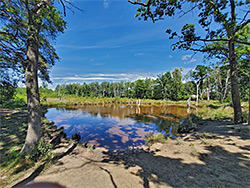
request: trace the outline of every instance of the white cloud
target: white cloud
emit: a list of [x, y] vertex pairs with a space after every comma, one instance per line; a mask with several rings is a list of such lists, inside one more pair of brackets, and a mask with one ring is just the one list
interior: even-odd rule
[[198, 61], [196, 60], [198, 59], [192, 58], [192, 55], [184, 55], [183, 57], [182, 55], [182, 60], [185, 61], [184, 64], [188, 64], [194, 62]]
[[153, 76], [149, 76], [149, 74], [147, 73], [127, 73], [109, 74], [105, 74], [102, 73], [98, 74], [92, 74], [78, 75], [59, 77], [52, 77], [52, 80], [56, 83], [62, 83], [81, 82], [85, 82], [104, 81], [134, 81], [138, 79], [142, 79], [149, 78], [155, 79], [155, 77]]
[[182, 61], [190, 59], [192, 56], [193, 55], [186, 55], [182, 56], [182, 60], [184, 60]]
[[193, 70], [193, 68], [182, 68], [182, 74], [185, 75], [191, 70]]
[[191, 60], [184, 62], [184, 64], [188, 64], [194, 62], [198, 61], [197, 60], [193, 58]]
[[169, 55], [169, 58], [173, 58], [173, 56], [171, 55]]

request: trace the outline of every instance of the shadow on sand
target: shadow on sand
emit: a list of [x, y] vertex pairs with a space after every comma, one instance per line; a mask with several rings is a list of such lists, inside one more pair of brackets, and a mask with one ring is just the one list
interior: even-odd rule
[[228, 142], [228, 144], [232, 144], [235, 148], [235, 152], [230, 152], [222, 146], [218, 145], [212, 146], [204, 146], [207, 151], [206, 153], [198, 152], [196, 156], [200, 162], [201, 163], [186, 163], [179, 157], [174, 158], [163, 156], [160, 153], [148, 150], [148, 151], [137, 149], [128, 151], [128, 150], [109, 151], [104, 153], [107, 157], [102, 161], [106, 163], [123, 164], [126, 169], [137, 166], [140, 170], [136, 173], [134, 173], [135, 176], [139, 176], [143, 181], [143, 187], [148, 188], [153, 184], [157, 187], [165, 186], [180, 187], [250, 187], [250, 144], [242, 146], [240, 144], [230, 143], [230, 136], [235, 136], [243, 140], [250, 140], [249, 127], [242, 125], [234, 125], [230, 122], [226, 122], [208, 121], [208, 126], [200, 130], [200, 134], [205, 131], [224, 137]]
[[[36, 168], [32, 174], [28, 177], [14, 185], [12, 188], [21, 187], [25, 185], [33, 180], [38, 176], [41, 174], [39, 173], [41, 173], [48, 162], [46, 162], [42, 164], [37, 168]], [[69, 154], [76, 148], [77, 144], [78, 143], [76, 143], [71, 146], [73, 147], [71, 147], [65, 152], [58, 156], [56, 156], [50, 161], [57, 161], [65, 156]]]
[[175, 159], [158, 155], [153, 152], [148, 152], [144, 150], [138, 150], [128, 151], [124, 150], [116, 151], [111, 151], [105, 152], [107, 157], [102, 161], [106, 163], [121, 164], [125, 165], [126, 169], [137, 166], [141, 169], [133, 174], [140, 177], [143, 181], [143, 187], [147, 188], [151, 187], [151, 183], [155, 184], [156, 187], [160, 186], [185, 187], [249, 187], [250, 185], [249, 178], [250, 180], [250, 169], [249, 158], [240, 153], [231, 153], [218, 146], [213, 147], [207, 145], [206, 149], [211, 153], [207, 154], [199, 154], [199, 159], [205, 163], [203, 164], [191, 164], [183, 163], [180, 158]]

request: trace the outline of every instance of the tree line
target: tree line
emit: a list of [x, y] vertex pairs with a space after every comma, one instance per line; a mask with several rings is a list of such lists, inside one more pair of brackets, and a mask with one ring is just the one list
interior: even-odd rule
[[[92, 82], [88, 84], [84, 83], [82, 84], [78, 83], [57, 85], [55, 90], [58, 94], [58, 97], [61, 98], [65, 95], [72, 95], [80, 97], [119, 98], [153, 99], [159, 100], [170, 100], [174, 101], [191, 99], [212, 100], [231, 102], [231, 85], [229, 71], [229, 67], [225, 65], [213, 69], [204, 65], [197, 65], [195, 69], [190, 71], [184, 76], [181, 68], [177, 68], [171, 72], [169, 71], [163, 74], [158, 74], [156, 79], [147, 78], [145, 79], [139, 79], [135, 81], [129, 81], [111, 82], [105, 81], [101, 83], [96, 82]], [[246, 87], [249, 80], [248, 74], [242, 74], [239, 84], [242, 102], [248, 100], [248, 87]]]

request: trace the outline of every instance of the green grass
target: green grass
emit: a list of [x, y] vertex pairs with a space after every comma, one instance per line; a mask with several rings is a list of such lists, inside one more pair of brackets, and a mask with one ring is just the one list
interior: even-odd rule
[[184, 143], [184, 141], [180, 138], [176, 138], [177, 145], [180, 145]]
[[194, 143], [190, 143], [189, 146], [193, 147], [194, 145]]
[[19, 155], [21, 149], [25, 141], [27, 126], [27, 113], [23, 111], [19, 111], [14, 113], [0, 116], [0, 120], [1, 124], [0, 129], [0, 172], [1, 172], [0, 176], [5, 178], [0, 181], [0, 187], [4, 187], [20, 177], [24, 171], [30, 168], [39, 164], [39, 163], [48, 161], [48, 164], [53, 156], [51, 152], [52, 148], [51, 144], [48, 143], [48, 139], [49, 137], [48, 133], [51, 129], [51, 131], [56, 130], [56, 126], [49, 122], [46, 118], [42, 118], [42, 137], [40, 143], [34, 148], [32, 152], [24, 156]]
[[154, 144], [155, 143], [166, 143], [168, 138], [162, 134], [160, 133], [155, 134], [151, 133], [150, 134], [146, 136], [146, 145], [149, 145], [150, 146]]
[[8, 101], [4, 102], [0, 104], [0, 108], [7, 108], [11, 109], [22, 110], [27, 108], [26, 99], [23, 99], [25, 98], [19, 96], [15, 96], [14, 98]]
[[199, 108], [196, 114], [199, 117], [203, 119], [209, 120], [223, 120], [228, 119], [232, 120], [233, 116], [233, 108], [229, 106], [224, 107], [224, 105], [222, 105], [217, 108], [206, 106], [208, 107], [205, 107]]
[[190, 154], [194, 157], [197, 157], [201, 154], [197, 151], [198, 150], [194, 148], [192, 149]]
[[[88, 97], [77, 97], [73, 95], [65, 95], [62, 99], [56, 98], [49, 98], [49, 97], [43, 100], [41, 100], [41, 103], [44, 105], [53, 106], [55, 105], [60, 106], [83, 105], [101, 105], [114, 103], [115, 104], [126, 104], [135, 105], [137, 101], [137, 99], [121, 98], [108, 98]], [[184, 102], [176, 102], [159, 100], [143, 99], [141, 99], [141, 105], [164, 105], [169, 104], [173, 105], [174, 104], [178, 105], [185, 104]]]

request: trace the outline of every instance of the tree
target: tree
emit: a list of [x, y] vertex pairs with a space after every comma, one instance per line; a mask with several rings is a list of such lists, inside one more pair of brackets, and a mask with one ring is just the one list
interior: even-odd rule
[[249, 84], [248, 82], [249, 85], [248, 92], [248, 96], [249, 108], [248, 121], [248, 125], [250, 125], [250, 58], [248, 55], [248, 59], [249, 69], [248, 68], [249, 72], [248, 70], [249, 78], [248, 76]]
[[145, 83], [144, 80], [140, 79], [138, 80], [136, 80], [135, 83], [135, 89], [134, 87], [135, 91], [135, 97], [140, 99], [144, 99], [146, 91]]
[[[161, 75], [159, 74], [157, 79], [156, 80], [157, 86], [156, 84], [155, 89], [159, 89], [161, 94], [162, 95], [158, 97], [161, 99], [170, 99], [172, 96], [171, 86], [172, 82], [172, 77], [170, 72], [169, 71], [167, 72], [166, 73]], [[153, 93], [160, 93], [156, 91], [156, 92]]]
[[227, 96], [230, 84], [229, 82], [230, 72], [229, 67], [224, 65], [220, 67], [215, 67], [215, 70], [214, 68], [212, 76], [213, 78], [215, 83], [213, 84], [215, 85], [218, 99], [220, 102], [224, 100]]
[[182, 82], [182, 74], [180, 69], [178, 68], [176, 68], [176, 69], [172, 71], [173, 78], [172, 79], [172, 85], [171, 89], [173, 94], [172, 95], [172, 100], [179, 100], [183, 98], [183, 94], [184, 86]]
[[[237, 72], [237, 62], [235, 48], [239, 45], [250, 46], [249, 37], [246, 41], [236, 35], [249, 25], [250, 21], [250, 4], [248, 0], [244, 1], [237, 1], [233, 0], [225, 1], [209, 1], [205, 0], [197, 1], [188, 0], [188, 1], [177, 0], [173, 1], [159, 0], [147, 0], [143, 1], [139, 0], [134, 1], [128, 0], [130, 3], [141, 6], [137, 10], [136, 17], [142, 18], [146, 21], [149, 17], [154, 22], [158, 20], [164, 19], [165, 15], [171, 17], [175, 15], [177, 11], [181, 11], [182, 16], [189, 13], [193, 10], [197, 10], [199, 19], [198, 23], [203, 30], [204, 35], [197, 32], [195, 24], [185, 24], [179, 33], [168, 28], [166, 32], [170, 34], [170, 40], [177, 36], [178, 42], [173, 45], [173, 49], [191, 50], [197, 52], [208, 53], [216, 57], [219, 57], [221, 52], [226, 52], [229, 61], [230, 69], [231, 89], [234, 112], [234, 122], [238, 123], [242, 122], [242, 115]], [[213, 43], [218, 42], [223, 43], [223, 46], [215, 44]], [[240, 12], [242, 10], [246, 10], [244, 13]]]
[[188, 97], [192, 97], [190, 96], [195, 94], [196, 85], [194, 81], [188, 81], [184, 84], [184, 88], [186, 89], [184, 89]]
[[1, 61], [9, 68], [24, 74], [27, 94], [28, 124], [28, 128], [25, 143], [21, 151], [21, 153], [29, 152], [34, 145], [39, 142], [41, 134], [40, 132], [41, 126], [41, 121], [40, 98], [38, 90], [38, 75], [44, 80], [49, 81], [49, 76], [48, 71], [50, 67], [54, 65], [55, 61], [59, 58], [50, 42], [50, 41], [55, 39], [58, 34], [63, 32], [66, 27], [66, 22], [63, 21], [61, 13], [57, 11], [53, 5], [54, 1], [48, 0], [38, 0], [8, 1], [1, 1], [1, 16], [6, 13], [7, 20], [1, 17], [4, 22], [4, 24], [1, 29], [0, 36], [1, 46], [8, 50], [1, 53]]
[[205, 79], [208, 75], [208, 67], [207, 67], [203, 65], [197, 65], [195, 69], [190, 71], [189, 72], [187, 76], [185, 77], [188, 77], [192, 79], [192, 80], [196, 82], [196, 107], [198, 104], [199, 92], [200, 90], [200, 96], [201, 100], [202, 98], [203, 83]]

